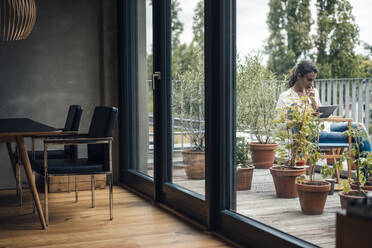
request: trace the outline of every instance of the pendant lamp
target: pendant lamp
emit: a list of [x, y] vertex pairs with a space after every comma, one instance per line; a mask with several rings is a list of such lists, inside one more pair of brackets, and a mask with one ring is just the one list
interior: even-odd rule
[[0, 41], [9, 41], [22, 40], [27, 38], [32, 31], [34, 27], [36, 20], [36, 7], [35, 0], [0, 0]]

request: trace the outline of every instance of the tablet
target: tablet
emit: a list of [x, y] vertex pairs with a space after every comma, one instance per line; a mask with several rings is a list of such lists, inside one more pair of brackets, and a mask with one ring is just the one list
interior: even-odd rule
[[318, 110], [320, 114], [320, 117], [323, 118], [327, 118], [336, 110], [338, 106], [336, 105], [323, 105], [325, 106], [320, 106]]

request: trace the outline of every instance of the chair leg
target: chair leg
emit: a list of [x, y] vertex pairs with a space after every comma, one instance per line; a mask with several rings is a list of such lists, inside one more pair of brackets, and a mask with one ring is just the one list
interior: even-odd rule
[[19, 198], [20, 207], [22, 207], [23, 203], [23, 194], [22, 183], [21, 170], [21, 166], [18, 162], [16, 165], [16, 172], [17, 176], [16, 174], [17, 181], [16, 179], [17, 183], [17, 194]]
[[68, 193], [71, 193], [70, 182], [70, 176], [68, 176]]
[[113, 220], [113, 175], [111, 174], [108, 176], [109, 180], [109, 197], [110, 213], [110, 220]]
[[96, 207], [95, 206], [95, 177], [93, 174], [91, 177], [91, 194], [92, 204], [92, 208]]
[[77, 176], [75, 176], [75, 203], [78, 203], [78, 191], [77, 180]]
[[44, 201], [45, 207], [44, 205], [45, 211], [45, 218], [46, 224], [48, 227], [49, 223], [49, 219], [48, 202], [48, 176], [46, 175], [44, 175]]
[[[36, 206], [34, 201], [32, 201], [33, 203], [33, 209], [32, 213], [35, 214], [36, 212]], [[33, 175], [35, 183], [36, 185], [36, 178], [35, 173], [33, 170]], [[40, 191], [38, 190], [37, 190], [38, 192]]]

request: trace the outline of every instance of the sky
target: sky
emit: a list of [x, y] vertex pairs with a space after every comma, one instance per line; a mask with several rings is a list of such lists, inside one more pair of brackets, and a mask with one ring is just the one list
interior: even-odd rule
[[[268, 4], [269, 0], [237, 0], [237, 51], [240, 56], [259, 51], [263, 49], [265, 42], [269, 36], [269, 32], [267, 27], [266, 20], [269, 9]], [[372, 28], [371, 24], [372, 6], [372, 0], [349, 0], [353, 7], [354, 18], [360, 29], [359, 35], [360, 40], [372, 45]], [[197, 0], [180, 0], [182, 11], [179, 16], [180, 20], [184, 23], [184, 32], [180, 35], [181, 42], [191, 42], [192, 36], [192, 22], [193, 12], [197, 2]], [[148, 47], [150, 50], [151, 38], [151, 31], [149, 27], [147, 35]], [[360, 45], [356, 50], [357, 53], [366, 54], [366, 51]], [[147, 25], [151, 24], [151, 16], [148, 12], [147, 17]], [[315, 13], [315, 0], [312, 0], [312, 10], [314, 16]], [[264, 60], [266, 60], [267, 56], [264, 56]], [[315, 21], [316, 16], [312, 17]]]

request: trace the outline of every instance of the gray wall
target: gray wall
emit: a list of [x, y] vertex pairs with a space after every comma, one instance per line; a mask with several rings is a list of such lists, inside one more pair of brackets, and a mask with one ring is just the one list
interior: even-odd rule
[[[88, 129], [93, 110], [96, 105], [115, 105], [115, 82], [116, 78], [115, 67], [115, 37], [115, 7], [111, 4], [103, 3], [99, 0], [37, 0], [38, 13], [36, 25], [29, 38], [23, 41], [0, 43], [0, 118], [21, 117], [27, 117], [57, 127], [63, 127], [65, 121], [68, 108], [70, 104], [79, 104], [84, 108], [80, 130], [85, 133]], [[14, 188], [15, 184], [5, 144], [0, 144], [0, 188]], [[103, 33], [103, 27], [109, 28]]]

